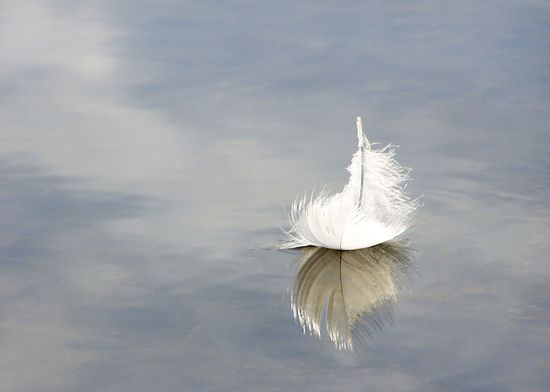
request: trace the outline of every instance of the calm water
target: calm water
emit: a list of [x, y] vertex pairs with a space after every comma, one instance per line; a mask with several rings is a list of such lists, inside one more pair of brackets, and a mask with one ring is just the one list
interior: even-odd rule
[[[546, 1], [438, 2], [354, 2], [321, 6], [314, 2], [218, 2], [200, 1], [123, 2], [5, 1], [0, 8], [0, 391], [334, 391], [544, 391], [550, 389], [550, 135], [549, 60], [550, 9]], [[282, 238], [279, 228], [286, 224], [283, 207], [312, 187], [339, 190], [348, 179], [344, 168], [355, 148], [355, 115], [363, 115], [367, 135], [374, 142], [399, 144], [398, 161], [414, 170], [409, 192], [423, 197], [420, 226], [409, 236], [417, 251], [393, 323], [370, 338], [368, 348], [353, 354], [338, 352], [327, 342], [304, 336], [292, 318], [287, 290], [297, 270], [296, 254], [269, 250], [266, 246]]]

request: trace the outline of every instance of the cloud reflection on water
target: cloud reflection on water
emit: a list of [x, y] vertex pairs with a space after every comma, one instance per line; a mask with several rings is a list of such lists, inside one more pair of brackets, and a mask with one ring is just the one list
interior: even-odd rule
[[[530, 1], [366, 3], [354, 5], [285, 2], [281, 4], [184, 2], [56, 2], [2, 1], [0, 17], [0, 122], [0, 274], [1, 390], [81, 391], [280, 390], [420, 390], [548, 390], [550, 282], [548, 260], [550, 112], [548, 108], [548, 1]], [[292, 255], [262, 254], [249, 249], [274, 239], [276, 226], [285, 224], [280, 203], [321, 181], [338, 190], [354, 136], [345, 125], [358, 113], [365, 113], [372, 138], [399, 143], [402, 163], [415, 169], [411, 192], [426, 195], [421, 227], [412, 238], [424, 254], [416, 261], [423, 274], [399, 304], [399, 323], [378, 336], [366, 356], [354, 359], [302, 337], [280, 297], [293, 273], [285, 267]]]
[[368, 248], [350, 251], [346, 251], [314, 247], [304, 248], [300, 258], [300, 268], [291, 284], [291, 305], [294, 316], [305, 332], [321, 337], [323, 318], [327, 334], [336, 347], [343, 350], [354, 350], [354, 340], [364, 346], [374, 330], [381, 331], [385, 322], [392, 321], [393, 306], [398, 300], [399, 287], [398, 282], [412, 265], [412, 249], [406, 242], [392, 241]]

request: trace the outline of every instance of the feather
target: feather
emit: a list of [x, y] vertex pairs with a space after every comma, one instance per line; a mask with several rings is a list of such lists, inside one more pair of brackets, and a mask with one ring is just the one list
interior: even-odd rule
[[350, 174], [349, 181], [342, 192], [332, 195], [322, 192], [317, 197], [307, 200], [305, 196], [296, 200], [291, 209], [290, 218], [291, 228], [286, 232], [287, 240], [278, 246], [282, 249], [287, 249], [308, 246], [315, 246], [333, 249], [351, 250], [365, 248], [395, 239], [403, 234], [412, 224], [414, 215], [419, 203], [408, 196], [405, 190], [410, 170], [400, 166], [394, 158], [395, 152], [391, 145], [378, 149], [373, 148], [363, 133], [361, 118], [357, 116], [357, 127], [358, 149], [347, 169]]
[[405, 242], [390, 242], [361, 250], [346, 251], [314, 247], [304, 248], [301, 259], [301, 266], [291, 286], [291, 307], [294, 317], [305, 332], [320, 338], [323, 314], [325, 314], [326, 333], [337, 349], [346, 350], [354, 350], [354, 340], [364, 345], [374, 330], [381, 330], [386, 321], [391, 321], [392, 308], [398, 297], [398, 280], [407, 270], [411, 263], [412, 250]]

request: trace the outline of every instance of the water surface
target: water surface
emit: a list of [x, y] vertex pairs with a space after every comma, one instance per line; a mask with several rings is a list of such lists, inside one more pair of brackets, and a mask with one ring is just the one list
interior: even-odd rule
[[[550, 180], [549, 42], [550, 9], [545, 1], [442, 2], [432, 1], [329, 4], [282, 2], [267, 4], [244, 1], [220, 3], [205, 1], [119, 3], [115, 2], [7, 1], [0, 12], [0, 340], [1, 391], [191, 391], [195, 390], [414, 391], [545, 391], [550, 387], [550, 272], [549, 264]], [[304, 336], [292, 318], [287, 289], [298, 269], [295, 254], [267, 250], [268, 245], [282, 238], [278, 228], [286, 224], [283, 207], [312, 187], [340, 190], [348, 178], [344, 169], [355, 149], [355, 118], [362, 114], [370, 141], [399, 144], [398, 161], [414, 170], [410, 193], [423, 196], [420, 226], [409, 236], [416, 250], [415, 273], [401, 291], [394, 324], [373, 335], [367, 350], [352, 354], [339, 353], [327, 342]]]

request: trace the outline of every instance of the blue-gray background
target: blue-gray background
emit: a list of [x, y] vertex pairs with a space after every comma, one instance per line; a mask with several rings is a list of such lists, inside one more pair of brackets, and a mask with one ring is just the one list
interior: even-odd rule
[[[3, 1], [0, 11], [0, 391], [179, 391], [183, 390], [426, 391], [455, 390], [490, 391], [544, 391], [550, 389], [550, 132], [550, 4], [545, 1], [397, 1], [393, 2], [237, 1]], [[422, 223], [410, 236], [417, 246], [416, 273], [403, 289], [394, 325], [375, 335], [366, 353], [343, 354], [303, 334], [291, 317], [285, 292], [296, 270], [294, 255], [263, 249], [282, 237], [277, 227], [286, 225], [283, 207], [312, 187], [338, 190], [348, 179], [344, 169], [355, 148], [355, 115], [363, 115], [370, 140], [400, 145], [397, 160], [414, 170], [410, 192], [423, 196]]]

